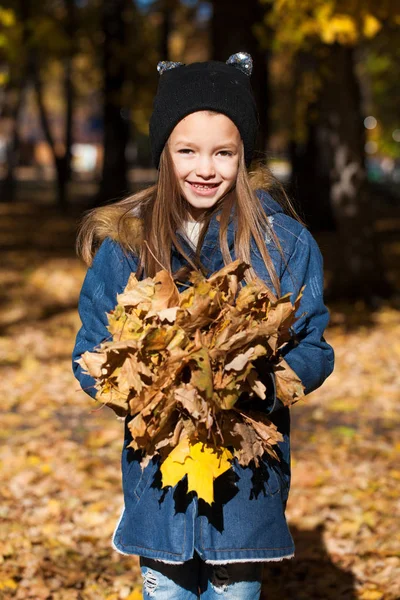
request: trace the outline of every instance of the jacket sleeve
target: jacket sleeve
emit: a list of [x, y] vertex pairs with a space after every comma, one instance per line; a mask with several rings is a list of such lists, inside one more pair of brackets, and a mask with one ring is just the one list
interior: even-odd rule
[[[282, 355], [300, 379], [305, 387], [305, 393], [307, 394], [318, 388], [333, 371], [334, 363], [334, 353], [332, 347], [325, 341], [323, 334], [329, 320], [329, 313], [323, 301], [323, 262], [321, 253], [316, 242], [308, 230], [303, 229], [298, 238], [293, 252], [287, 264], [281, 277], [281, 295], [292, 293], [291, 300], [295, 301], [302, 287], [305, 286], [297, 314], [298, 319], [293, 328], [293, 339], [282, 349]], [[276, 396], [270, 404], [269, 414], [283, 407], [283, 403]]]
[[281, 294], [292, 292], [292, 302], [294, 302], [302, 287], [305, 286], [297, 315], [299, 317], [294, 326], [295, 335], [292, 341], [287, 344], [282, 353], [285, 359], [301, 380], [307, 394], [318, 388], [333, 371], [334, 363], [334, 353], [332, 347], [324, 340], [323, 333], [329, 322], [329, 313], [324, 303], [323, 296], [323, 262], [321, 253], [316, 242], [308, 230], [303, 229], [298, 239], [293, 253], [281, 279]]
[[106, 238], [101, 245], [94, 258], [92, 265], [87, 271], [80, 294], [78, 308], [82, 325], [77, 335], [72, 357], [72, 363], [73, 371], [83, 390], [94, 398], [97, 392], [94, 386], [95, 380], [90, 376], [83, 373], [81, 366], [74, 362], [86, 351], [91, 351], [102, 342], [110, 336], [107, 326], [107, 320], [106, 313], [113, 309], [117, 302], [117, 294], [122, 292], [125, 287], [131, 272], [136, 270], [135, 261], [129, 260], [118, 243]]

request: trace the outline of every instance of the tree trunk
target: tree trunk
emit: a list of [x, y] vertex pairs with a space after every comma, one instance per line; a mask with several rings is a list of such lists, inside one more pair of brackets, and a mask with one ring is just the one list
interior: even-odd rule
[[[56, 148], [56, 142], [51, 130], [49, 116], [44, 103], [42, 80], [40, 74], [40, 59], [35, 48], [30, 49], [28, 62], [35, 89], [41, 124], [45, 138], [50, 147], [53, 158], [56, 173], [57, 189], [57, 204], [62, 211], [66, 210], [68, 205], [67, 192], [67, 185], [71, 177], [72, 139], [72, 122], [75, 97], [72, 79], [72, 65], [75, 48], [76, 25], [74, 0], [65, 0], [67, 15], [65, 28], [70, 42], [70, 48], [64, 62], [64, 87], [66, 107], [64, 135], [64, 151], [61, 155]], [[29, 34], [27, 27], [31, 14], [32, 8], [30, 2], [21, 1], [20, 8], [26, 33], [25, 37], [29, 39]]]
[[103, 27], [104, 39], [103, 56], [104, 78], [104, 155], [101, 185], [98, 200], [100, 204], [126, 195], [128, 190], [126, 148], [129, 138], [129, 123], [125, 110], [123, 95], [126, 78], [126, 66], [124, 57], [125, 47], [127, 40], [126, 19], [126, 11], [131, 10], [132, 6], [130, 0], [103, 0]]
[[67, 185], [70, 174], [70, 164], [71, 150], [66, 148], [61, 156], [56, 149], [56, 143], [50, 127], [49, 118], [44, 102], [42, 81], [39, 72], [39, 68], [36, 62], [32, 72], [39, 112], [40, 120], [44, 135], [52, 153], [56, 173], [57, 189], [57, 203], [61, 211], [65, 211], [67, 207]]
[[[315, 56], [322, 56], [315, 66], [322, 79], [315, 105], [309, 108], [307, 117], [308, 139], [304, 147], [303, 154], [294, 166], [294, 170], [300, 184], [300, 199], [306, 213], [306, 220], [318, 229], [330, 227], [332, 216], [336, 225], [338, 240], [336, 251], [337, 266], [329, 294], [333, 296], [360, 297], [368, 299], [373, 296], [386, 295], [390, 289], [383, 272], [381, 258], [374, 233], [374, 212], [369, 192], [364, 161], [364, 148], [365, 140], [359, 87], [354, 67], [354, 52], [352, 48], [335, 44], [324, 48]], [[340, 72], [340, 86], [337, 76]]]
[[248, 2], [232, 2], [232, 0], [213, 0], [213, 14], [211, 24], [211, 36], [212, 58], [216, 60], [226, 61], [231, 55], [241, 51], [245, 51], [251, 54], [254, 64], [253, 72], [251, 79], [260, 119], [260, 129], [256, 149], [264, 158], [269, 131], [268, 124], [268, 116], [270, 99], [268, 73], [269, 51], [262, 50], [254, 32], [254, 27], [263, 21], [267, 9], [265, 5], [261, 6], [259, 0], [248, 0]]
[[20, 144], [19, 131], [19, 124], [22, 110], [25, 100], [26, 93], [27, 89], [26, 80], [27, 79], [23, 78], [18, 82], [20, 86], [16, 91], [17, 93], [17, 99], [9, 115], [12, 121], [12, 131], [6, 152], [7, 158], [7, 172], [5, 178], [1, 181], [0, 190], [0, 201], [5, 202], [15, 201], [16, 191], [15, 169], [18, 165], [19, 159], [19, 148]]
[[291, 141], [289, 149], [290, 158], [292, 169], [292, 175], [290, 188], [290, 193], [301, 208], [301, 216], [312, 231], [332, 231], [336, 229], [336, 224], [331, 204], [330, 193], [331, 184], [330, 163], [331, 158], [329, 146], [324, 143], [323, 137], [324, 126], [313, 119], [318, 109], [316, 105], [311, 105], [308, 110], [305, 119], [304, 127], [307, 133], [307, 139], [302, 143]]
[[66, 30], [70, 45], [69, 51], [65, 60], [64, 73], [64, 87], [66, 102], [65, 131], [64, 135], [65, 139], [65, 153], [63, 159], [64, 164], [62, 167], [65, 173], [65, 183], [69, 182], [71, 175], [72, 149], [73, 139], [73, 116], [75, 101], [75, 92], [73, 84], [73, 61], [77, 48], [75, 43], [76, 29], [76, 13], [75, 0], [64, 0], [66, 5], [67, 11]]
[[162, 0], [161, 7], [162, 21], [160, 33], [160, 60], [165, 61], [170, 60], [169, 43], [170, 36], [173, 25], [174, 12], [176, 8], [176, 0]]

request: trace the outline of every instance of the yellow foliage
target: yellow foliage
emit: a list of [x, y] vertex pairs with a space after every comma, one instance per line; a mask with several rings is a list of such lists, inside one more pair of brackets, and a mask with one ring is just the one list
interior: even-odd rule
[[336, 15], [321, 24], [320, 34], [322, 41], [328, 44], [332, 44], [338, 42], [343, 44], [356, 42], [357, 38], [357, 28], [354, 19], [348, 15]]
[[370, 14], [367, 14], [364, 19], [364, 25], [363, 30], [364, 36], [368, 38], [372, 38], [379, 32], [382, 27], [382, 24], [377, 18]]
[[16, 20], [14, 12], [10, 9], [0, 8], [0, 23], [5, 27], [11, 27], [15, 25], [16, 24]]
[[375, 7], [374, 2], [363, 3], [358, 6], [335, 0], [304, 0], [300, 2], [293, 0], [263, 0], [272, 3], [272, 7], [266, 18], [267, 25], [275, 29], [275, 39], [277, 43], [294, 50], [306, 45], [309, 40], [318, 39], [327, 44], [339, 43], [345, 45], [354, 45], [363, 37], [372, 38], [382, 29], [382, 19], [387, 19], [396, 23], [398, 18], [397, 14], [381, 7]]
[[[6, 73], [0, 73], [0, 86], [1, 86], [5, 85], [8, 80], [8, 74]], [[0, 42], [0, 46], [1, 48], [1, 44]]]
[[188, 438], [184, 438], [172, 451], [162, 464], [160, 468], [162, 476], [163, 487], [170, 486], [175, 486], [186, 474], [188, 478], [188, 492], [195, 491], [199, 497], [206, 501], [209, 505], [214, 501], [213, 485], [214, 479], [228, 470], [231, 466], [230, 460], [234, 457], [229, 450], [225, 449], [217, 451], [213, 446], [199, 442], [191, 443]]

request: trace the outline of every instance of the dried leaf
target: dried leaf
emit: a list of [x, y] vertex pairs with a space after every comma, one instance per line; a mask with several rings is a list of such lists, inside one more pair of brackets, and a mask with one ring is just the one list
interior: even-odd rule
[[174, 323], [176, 319], [177, 315], [177, 311], [179, 310], [179, 307], [175, 306], [176, 307], [167, 308], [160, 310], [155, 313], [161, 321], [166, 321], [170, 323]]
[[133, 273], [129, 277], [127, 285], [123, 293], [117, 295], [118, 304], [126, 308], [129, 307], [134, 307], [139, 309], [139, 311], [147, 311], [151, 308], [152, 300], [155, 290], [155, 282], [150, 277], [140, 281], [139, 282]]
[[254, 347], [250, 347], [246, 352], [239, 354], [231, 361], [224, 366], [226, 372], [232, 370], [236, 371], [240, 371], [248, 364], [249, 360], [254, 354]]
[[221, 420], [220, 425], [225, 445], [233, 448], [235, 457], [242, 466], [247, 466], [252, 462], [258, 464], [259, 459], [264, 455], [265, 449], [263, 444], [250, 424], [238, 419], [234, 413], [230, 412], [225, 414]]
[[277, 397], [288, 407], [298, 401], [302, 397], [304, 396], [304, 387], [296, 373], [291, 368], [286, 361], [282, 359], [276, 367], [274, 371], [275, 372], [276, 392]]
[[154, 327], [149, 330], [141, 341], [143, 347], [147, 352], [164, 351], [168, 346], [173, 339], [175, 335], [176, 331], [172, 328], [165, 326], [159, 327]]
[[171, 275], [171, 274], [166, 271], [159, 271], [154, 278], [154, 295], [152, 299], [152, 311], [161, 311], [178, 306], [179, 300], [179, 292]]
[[278, 430], [276, 425], [269, 420], [263, 413], [251, 411], [247, 414], [241, 413], [244, 420], [251, 424], [251, 425], [259, 437], [265, 442], [269, 444], [276, 444], [283, 441], [283, 436]]
[[203, 348], [198, 351], [191, 354], [188, 365], [192, 367], [190, 381], [191, 385], [195, 388], [207, 399], [211, 400], [213, 395], [213, 375], [210, 361], [207, 349]]
[[94, 378], [99, 380], [102, 376], [102, 368], [106, 361], [107, 355], [105, 352], [86, 352], [81, 355], [81, 358], [75, 361], [82, 367], [84, 372], [90, 374]]
[[199, 394], [197, 390], [189, 385], [184, 386], [186, 387], [180, 387], [174, 391], [175, 398], [193, 419], [207, 423], [207, 427], [212, 425], [212, 418], [210, 415], [210, 406]]
[[151, 380], [152, 373], [142, 362], [137, 360], [137, 355], [128, 355], [119, 371], [117, 378], [117, 383], [120, 391], [128, 396], [133, 389], [136, 393], [140, 393], [145, 385], [141, 377], [141, 373]]
[[266, 398], [266, 393], [267, 389], [263, 382], [258, 378], [257, 370], [252, 369], [247, 378], [247, 382], [252, 391], [256, 394], [259, 398], [264, 399]]
[[116, 385], [109, 382], [107, 382], [102, 385], [101, 389], [97, 393], [95, 398], [100, 404], [105, 404], [114, 410], [117, 415], [122, 417], [127, 415], [129, 411], [129, 406], [127, 396], [119, 391]]

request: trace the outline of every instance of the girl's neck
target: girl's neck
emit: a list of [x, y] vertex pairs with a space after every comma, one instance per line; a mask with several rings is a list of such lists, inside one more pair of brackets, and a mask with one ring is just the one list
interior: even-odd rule
[[201, 209], [197, 209], [191, 206], [189, 206], [188, 214], [187, 217], [187, 221], [190, 222], [196, 222], [201, 221], [205, 211]]

